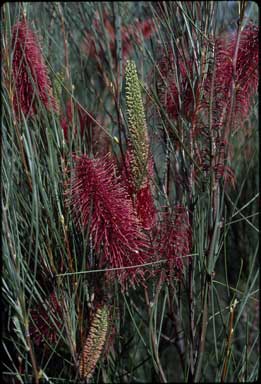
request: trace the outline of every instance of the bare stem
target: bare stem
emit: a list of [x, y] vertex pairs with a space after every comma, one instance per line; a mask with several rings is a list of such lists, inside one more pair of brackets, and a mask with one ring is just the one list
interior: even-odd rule
[[185, 351], [184, 332], [182, 326], [181, 327], [182, 322], [180, 318], [180, 316], [178, 308], [177, 309], [176, 307], [174, 311], [173, 301], [174, 295], [175, 294], [174, 287], [173, 285], [169, 285], [168, 289], [169, 295], [169, 316], [172, 322], [174, 328], [175, 336], [176, 334], [175, 341], [175, 345], [178, 351], [182, 367], [184, 373], [185, 375], [185, 366], [184, 355]]
[[39, 375], [36, 360], [33, 350], [31, 341], [30, 336], [28, 331], [26, 329], [26, 340], [29, 348], [29, 352], [32, 364], [33, 371], [35, 380], [35, 384], [39, 384]]
[[[168, 383], [164, 373], [160, 360], [158, 352], [157, 339], [156, 334], [154, 331], [154, 327], [149, 327], [149, 336], [151, 339], [152, 348], [155, 361], [157, 365], [160, 382], [164, 383]], [[158, 301], [159, 294], [161, 289], [162, 279], [163, 273], [161, 273], [161, 275], [157, 285], [156, 291], [153, 302], [154, 301], [153, 306], [154, 304], [155, 306]], [[145, 298], [148, 309], [149, 317], [154, 316], [152, 312], [152, 307], [150, 303], [147, 288], [145, 288]]]
[[204, 351], [205, 349], [205, 343], [207, 327], [208, 319], [208, 298], [209, 284], [206, 278], [204, 287], [203, 310], [202, 319], [200, 335], [199, 347], [197, 359], [195, 366], [195, 369], [194, 382], [199, 382], [201, 373], [202, 364]]

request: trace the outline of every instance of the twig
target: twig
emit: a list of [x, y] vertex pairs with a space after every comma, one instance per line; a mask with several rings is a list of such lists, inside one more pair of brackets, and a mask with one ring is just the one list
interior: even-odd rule
[[[165, 260], [160, 260], [152, 262], [130, 266], [114, 268], [107, 268], [94, 270], [82, 271], [70, 273], [57, 274], [56, 276], [68, 276], [82, 274], [95, 273], [113, 271], [120, 270], [124, 270], [141, 267], [144, 267], [160, 263], [164, 263], [168, 261], [167, 259], [163, 259]], [[183, 259], [184, 259], [184, 257], [198, 256], [198, 253], [194, 253], [192, 254], [188, 254], [190, 255], [179, 257]], [[178, 256], [177, 259], [179, 258]]]
[[[161, 364], [158, 352], [157, 340], [157, 336], [155, 332], [154, 333], [154, 328], [153, 326], [149, 326], [149, 332], [151, 340], [152, 350], [153, 348], [153, 354], [155, 358], [155, 362], [156, 362], [160, 379], [160, 382], [167, 383], [167, 381]], [[162, 271], [156, 288], [156, 292], [153, 301], [153, 307], [157, 304], [162, 283], [163, 272]], [[146, 287], [144, 290], [145, 294], [145, 298], [147, 305], [149, 316], [149, 317], [153, 316], [154, 318], [154, 311], [152, 311], [152, 307], [150, 302], [148, 292]]]
[[227, 340], [227, 346], [226, 355], [223, 367], [221, 378], [221, 383], [224, 383], [225, 380], [227, 375], [228, 364], [231, 350], [232, 338], [234, 331], [233, 327], [234, 319], [234, 314], [235, 308], [238, 302], [236, 298], [235, 300], [231, 306], [230, 307], [229, 327], [229, 332]]
[[26, 340], [29, 348], [29, 352], [32, 364], [33, 372], [34, 372], [35, 384], [39, 384], [39, 374], [37, 366], [36, 360], [32, 347], [32, 345], [29, 332], [26, 329]]
[[185, 364], [184, 355], [185, 351], [184, 332], [181, 323], [178, 307], [175, 311], [174, 308], [173, 303], [174, 293], [175, 295], [174, 287], [171, 283], [168, 287], [169, 299], [169, 316], [172, 322], [174, 329], [175, 334], [176, 336], [175, 341], [175, 345], [178, 351], [183, 371], [185, 377]]
[[207, 329], [208, 319], [208, 298], [209, 284], [207, 281], [207, 277], [205, 280], [204, 292], [203, 303], [203, 311], [200, 336], [199, 347], [199, 349], [197, 359], [195, 366], [195, 369], [194, 382], [199, 382], [201, 372], [203, 357], [205, 346], [206, 333]]

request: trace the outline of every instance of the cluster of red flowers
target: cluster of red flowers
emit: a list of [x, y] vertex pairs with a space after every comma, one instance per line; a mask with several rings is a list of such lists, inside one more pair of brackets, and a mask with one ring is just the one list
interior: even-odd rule
[[[226, 159], [225, 153], [228, 153], [228, 140], [229, 130], [239, 128], [249, 114], [252, 98], [256, 93], [258, 85], [258, 27], [250, 23], [244, 26], [243, 30], [217, 37], [213, 42], [213, 56], [208, 65], [209, 70], [206, 75], [202, 77], [203, 81], [195, 84], [193, 93], [191, 86], [193, 78], [193, 61], [189, 58], [174, 57], [173, 51], [169, 50], [167, 55], [162, 57], [159, 62], [160, 73], [159, 84], [161, 102], [170, 118], [175, 122], [180, 116], [194, 126], [193, 136], [196, 140], [199, 135], [206, 144], [202, 147], [200, 151], [196, 151], [198, 163], [202, 169], [214, 172], [217, 180], [221, 177], [233, 184], [235, 180], [232, 169], [225, 165]], [[214, 140], [215, 152], [213, 160], [213, 154], [209, 152], [209, 140]], [[229, 121], [231, 114], [233, 110], [233, 121]], [[200, 97], [200, 101], [194, 99]]]
[[[213, 129], [219, 129], [225, 121], [223, 119], [230, 107], [232, 96], [232, 90], [231, 85], [234, 80], [236, 91], [235, 100], [235, 107], [237, 120], [242, 122], [247, 116], [249, 112], [252, 96], [256, 93], [258, 85], [258, 27], [251, 23], [246, 25], [241, 33], [235, 32], [230, 35], [220, 36], [215, 39], [213, 48], [214, 54], [213, 62], [214, 68], [210, 67], [207, 77], [204, 81], [203, 85], [197, 84], [196, 87], [201, 87], [203, 92], [204, 97], [199, 107], [205, 110], [209, 108], [210, 98], [212, 103], [213, 123]], [[160, 73], [160, 91], [161, 100], [171, 118], [175, 120], [181, 115], [189, 120], [190, 114], [194, 107], [194, 102], [193, 93], [191, 88], [192, 72], [192, 60], [186, 60], [186, 64], [181, 57], [175, 58], [172, 50], [168, 50], [168, 55], [164, 55], [159, 63]], [[235, 56], [236, 62], [235, 75], [233, 72], [233, 62]], [[214, 90], [214, 96], [212, 101], [211, 94], [213, 88]], [[238, 50], [236, 54], [236, 47], [238, 38]], [[182, 101], [180, 106], [179, 99]], [[196, 95], [197, 88], [194, 93]]]
[[94, 249], [99, 256], [97, 268], [121, 268], [115, 272], [123, 287], [127, 285], [129, 281], [133, 283], [144, 281], [144, 269], [140, 265], [152, 261], [152, 256], [156, 251], [161, 259], [167, 259], [167, 269], [169, 273], [173, 272], [180, 276], [183, 269], [183, 258], [188, 255], [191, 248], [191, 232], [188, 219], [188, 214], [184, 206], [178, 205], [173, 215], [169, 215], [159, 229], [159, 237], [152, 245], [147, 236], [147, 231], [156, 228], [156, 212], [149, 184], [147, 180], [133, 199], [132, 182], [127, 183], [125, 177], [115, 175], [116, 169], [115, 164], [109, 156], [103, 158], [91, 159], [84, 155], [80, 157], [74, 156], [75, 165], [71, 185], [67, 190], [68, 201], [77, 222], [85, 228], [89, 225]]
[[[157, 226], [157, 215], [151, 188], [151, 181], [153, 177], [153, 160], [149, 158], [144, 179], [140, 188], [136, 190], [134, 177], [131, 170], [131, 151], [127, 150], [121, 176], [117, 176], [116, 165], [110, 156], [91, 159], [85, 155], [73, 157], [75, 164], [70, 186], [67, 191], [68, 202], [77, 221], [84, 227], [89, 225], [94, 249], [99, 256], [97, 268], [117, 268], [116, 274], [123, 286], [129, 278], [133, 282], [144, 279], [143, 269], [134, 267], [148, 262], [156, 248], [160, 255], [168, 260], [168, 270], [182, 272], [183, 264], [182, 258], [188, 254], [191, 248], [191, 232], [186, 209], [182, 206], [176, 206], [174, 216], [167, 216], [160, 230], [160, 246], [151, 250], [146, 232], [150, 231]], [[214, 71], [207, 74], [202, 90], [203, 98], [200, 104], [201, 110], [209, 111], [211, 101], [212, 115], [212, 130], [218, 133], [224, 125], [226, 117], [231, 106], [233, 81], [235, 85], [235, 109], [238, 123], [248, 115], [251, 99], [258, 86], [257, 64], [258, 60], [258, 27], [248, 23], [239, 35], [235, 33], [229, 40], [219, 37], [214, 42]], [[14, 109], [18, 118], [23, 111], [25, 116], [33, 116], [37, 111], [37, 99], [48, 109], [57, 111], [57, 104], [52, 94], [51, 85], [40, 49], [35, 35], [28, 26], [25, 18], [13, 27], [12, 44], [13, 49]], [[163, 57], [159, 64], [161, 72], [161, 101], [171, 119], [176, 120], [181, 115], [190, 121], [196, 106], [194, 96], [197, 90], [193, 93], [190, 80], [193, 75], [193, 61], [174, 58], [173, 51], [169, 50], [167, 58]], [[132, 40], [139, 44], [141, 37], [148, 38], [156, 31], [152, 20], [146, 20], [130, 26], [122, 26], [121, 32], [123, 60], [127, 58], [133, 47]], [[217, 177], [222, 177], [226, 172], [224, 149], [227, 141], [219, 134], [214, 135], [217, 152], [217, 161], [214, 166]], [[116, 54], [115, 31], [106, 12], [103, 21], [110, 40], [109, 44], [113, 58]], [[61, 121], [65, 139], [68, 140], [68, 129], [73, 119], [72, 102], [68, 101], [66, 108], [66, 115]], [[89, 34], [84, 46], [90, 56], [102, 58], [103, 50], [95, 45], [95, 40]], [[91, 119], [78, 105], [76, 109], [82, 136], [86, 127], [92, 125]], [[98, 33], [102, 33], [100, 25], [95, 18], [94, 25]], [[58, 310], [54, 295], [51, 300], [53, 306]], [[206, 121], [199, 121], [197, 128], [201, 132], [200, 124], [204, 125]], [[204, 158], [203, 163], [207, 164], [207, 154]], [[210, 97], [214, 86], [214, 98]]]
[[144, 263], [144, 256], [148, 251], [148, 246], [146, 237], [142, 232], [140, 224], [133, 208], [132, 202], [121, 180], [115, 174], [116, 167], [112, 158], [108, 155], [103, 158], [91, 159], [84, 155], [80, 157], [74, 156], [75, 165], [70, 188], [68, 188], [69, 202], [72, 208], [73, 213], [78, 223], [84, 227], [90, 226], [90, 232], [94, 249], [99, 255], [98, 268], [120, 268], [116, 272], [119, 279], [124, 285], [127, 276], [131, 276], [131, 280], [140, 280], [135, 268], [124, 269], [124, 267], [133, 267]]
[[50, 81], [45, 63], [35, 34], [29, 27], [25, 18], [23, 20], [14, 25], [12, 31], [12, 44], [13, 54], [12, 67], [14, 82], [14, 110], [17, 118], [21, 118], [21, 111], [26, 117], [35, 115], [37, 111], [37, 100], [40, 100], [47, 110], [52, 110], [57, 111], [58, 109], [57, 103], [52, 94], [51, 82]]
[[[251, 99], [256, 93], [258, 86], [258, 69], [259, 35], [259, 28], [251, 23], [246, 25], [241, 34], [239, 43], [236, 64], [236, 76], [235, 80], [236, 88], [236, 105], [235, 107], [237, 122], [244, 120], [248, 116], [251, 105]], [[237, 37], [235, 33], [229, 48], [232, 56], [235, 52]]]
[[180, 58], [175, 61], [172, 49], [168, 50], [168, 54], [163, 56], [159, 62], [160, 74], [159, 84], [160, 92], [160, 100], [166, 111], [171, 119], [176, 120], [181, 115], [188, 118], [193, 107], [193, 95], [191, 86], [189, 80], [192, 76], [192, 65], [190, 62], [185, 64], [184, 60]]
[[[234, 107], [233, 122], [233, 128], [242, 123], [249, 113], [250, 109], [252, 96], [256, 93], [258, 85], [258, 27], [250, 23], [244, 27], [241, 33], [237, 31], [232, 34], [219, 37], [215, 40], [214, 68], [213, 73], [209, 71], [204, 87], [204, 104], [201, 105], [205, 109], [210, 108], [210, 101], [212, 104], [212, 128], [219, 131], [224, 125], [229, 115], [231, 107]], [[214, 88], [214, 94], [211, 99], [211, 93]]]
[[[172, 280], [173, 276], [181, 279], [192, 248], [192, 231], [187, 208], [179, 203], [171, 211], [163, 215], [160, 223], [154, 202], [152, 186], [153, 176], [153, 162], [151, 154], [147, 161], [141, 186], [137, 188], [132, 167], [134, 153], [129, 144], [122, 166], [121, 172], [118, 173], [116, 164], [110, 155], [101, 156], [104, 151], [108, 152], [109, 143], [99, 137], [104, 149], [93, 151], [98, 130], [90, 116], [78, 105], [74, 108], [72, 101], [68, 99], [65, 115], [60, 119], [65, 139], [69, 140], [70, 128], [73, 124], [73, 107], [79, 124], [81, 138], [93, 128], [88, 140], [92, 141], [92, 153], [99, 152], [100, 157], [91, 158], [86, 155], [73, 156], [74, 165], [71, 170], [71, 179], [65, 193], [75, 221], [79, 227], [88, 228], [95, 256], [94, 266], [89, 262], [89, 268], [108, 269], [104, 277], [111, 279], [116, 276], [123, 289], [132, 284], [141, 283], [145, 285], [147, 273], [151, 276], [159, 272], [157, 268], [150, 272], [142, 266], [153, 261], [166, 260], [165, 267], [167, 279]], [[207, 136], [214, 138], [215, 154], [214, 161], [210, 160], [208, 145], [201, 149], [198, 164], [206, 171], [214, 171], [216, 179], [224, 178], [234, 184], [234, 175], [230, 168], [225, 164], [228, 145], [225, 129], [231, 109], [234, 107], [235, 125], [240, 125], [249, 114], [252, 98], [258, 88], [258, 27], [248, 23], [240, 33], [215, 39], [213, 63], [202, 84], [193, 82], [193, 60], [180, 57], [175, 57], [171, 49], [160, 61], [160, 100], [171, 120], [176, 121], [181, 117], [193, 125], [193, 118], [196, 114], [200, 117], [195, 126], [196, 135]], [[46, 65], [36, 36], [24, 19], [13, 26], [12, 34], [12, 71], [14, 82], [13, 105], [16, 118], [21, 119], [22, 112], [26, 118], [36, 115], [40, 104], [49, 111], [58, 111], [58, 105], [53, 95]], [[44, 306], [31, 311], [30, 333], [34, 338], [34, 343], [38, 345], [46, 340], [50, 343], [55, 343], [63, 326], [63, 310], [54, 291], [45, 302]], [[151, 19], [121, 27], [122, 53], [124, 63], [136, 44], [140, 44], [142, 40], [150, 38], [156, 29]], [[83, 44], [85, 52], [91, 57], [103, 61], [106, 50], [101, 42], [97, 47], [97, 38], [88, 33]], [[109, 40], [109, 47], [114, 61], [116, 57], [116, 34], [108, 16], [104, 12], [103, 21]], [[82, 365], [93, 358], [89, 353], [93, 343], [97, 352], [94, 336], [99, 329], [94, 326], [83, 354]], [[109, 343], [105, 344], [108, 325], [106, 322], [102, 341], [98, 348], [108, 347]], [[104, 34], [97, 17], [92, 23], [98, 34]], [[100, 323], [102, 311], [97, 311], [95, 325]], [[203, 96], [198, 104], [196, 99], [199, 94]], [[211, 128], [207, 126], [211, 119]], [[180, 182], [177, 174], [176, 183]], [[210, 113], [212, 119], [206, 118]]]
[[187, 265], [189, 260], [187, 258], [190, 253], [192, 245], [192, 232], [189, 220], [189, 214], [186, 208], [182, 205], [176, 205], [171, 213], [164, 214], [162, 223], [159, 229], [158, 244], [158, 251], [161, 258], [167, 260], [167, 271], [168, 275], [173, 277], [174, 272], [176, 277], [180, 278], [182, 274], [184, 265]]
[[[33, 321], [30, 324], [30, 334], [34, 337], [34, 341], [37, 346], [46, 339], [52, 344], [56, 342], [58, 338], [58, 331], [56, 330], [61, 330], [63, 325], [63, 313], [62, 308], [57, 298], [56, 294], [53, 291], [45, 303], [45, 309], [42, 305], [31, 311], [31, 316]], [[53, 321], [50, 320], [52, 317]]]
[[145, 170], [144, 180], [141, 186], [137, 191], [136, 187], [134, 177], [131, 170], [131, 159], [133, 155], [131, 148], [128, 148], [125, 155], [125, 160], [122, 171], [122, 177], [126, 186], [129, 195], [131, 196], [136, 213], [142, 225], [143, 229], [147, 230], [151, 230], [155, 226], [156, 222], [156, 211], [154, 203], [153, 198], [151, 187], [151, 180], [153, 180], [153, 161], [151, 156], [149, 159], [148, 164]]
[[[152, 158], [149, 159], [147, 168], [142, 185], [136, 190], [131, 169], [130, 159], [131, 153], [127, 151], [125, 159], [124, 171], [121, 176], [116, 176], [116, 165], [110, 156], [92, 159], [84, 155], [80, 157], [74, 156], [75, 166], [71, 185], [67, 192], [69, 203], [76, 218], [85, 227], [90, 221], [90, 231], [95, 251], [99, 255], [98, 268], [117, 268], [116, 274], [123, 286], [128, 281], [136, 282], [144, 280], [144, 269], [134, 267], [151, 260], [152, 250], [146, 233], [156, 227], [156, 210], [151, 189], [151, 181], [153, 177], [153, 163]], [[14, 99], [14, 109], [18, 118], [21, 112], [26, 116], [34, 116], [37, 112], [37, 100], [41, 101], [46, 110], [57, 110], [57, 104], [52, 94], [51, 84], [36, 36], [29, 27], [25, 18], [13, 27], [12, 45], [13, 49], [13, 73], [15, 86]], [[123, 26], [121, 31], [122, 37], [123, 57], [126, 58], [132, 49], [131, 38], [137, 43], [142, 38], [149, 38], [156, 28], [150, 19], [131, 26]], [[73, 120], [73, 106], [70, 99], [66, 106], [66, 114], [61, 121], [65, 139], [68, 140], [68, 130]], [[80, 125], [81, 135], [86, 131], [86, 127], [92, 125], [92, 120], [78, 105], [76, 111]], [[32, 316], [38, 323], [33, 332], [39, 334], [35, 341], [40, 342], [40, 334], [45, 332], [46, 319], [38, 316], [32, 311]], [[111, 51], [115, 52], [115, 35], [114, 30], [108, 18], [104, 14], [104, 22], [111, 40], [110, 45]], [[52, 311], [60, 311], [55, 295], [51, 295], [49, 305]], [[55, 336], [47, 334], [47, 338], [52, 340]], [[99, 31], [99, 25], [95, 21], [97, 29]], [[92, 41], [92, 51], [94, 46]], [[100, 52], [92, 52], [96, 54]]]

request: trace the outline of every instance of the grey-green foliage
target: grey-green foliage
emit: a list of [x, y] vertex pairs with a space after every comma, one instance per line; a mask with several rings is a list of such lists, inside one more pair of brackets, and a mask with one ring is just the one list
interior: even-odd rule
[[[40, 37], [44, 55], [61, 109], [61, 116], [41, 109], [35, 118], [23, 120], [15, 124], [10, 94], [10, 75], [11, 51], [3, 50], [4, 64], [2, 94], [2, 245], [3, 265], [2, 288], [5, 307], [3, 316], [4, 380], [8, 383], [15, 377], [22, 383], [33, 382], [32, 350], [41, 376], [52, 383], [75, 382], [77, 375], [77, 359], [89, 326], [88, 319], [78, 315], [90, 313], [94, 287], [102, 287], [103, 277], [96, 273], [76, 274], [85, 271], [88, 258], [95, 257], [88, 234], [76, 228], [65, 202], [66, 167], [71, 166], [71, 152], [89, 153], [88, 141], [95, 131], [90, 131], [88, 138], [72, 131], [80, 122], [76, 113], [69, 131], [73, 140], [65, 141], [60, 122], [65, 115], [64, 105], [71, 97], [96, 116], [106, 132], [122, 139], [125, 149], [127, 127], [124, 89], [120, 83], [119, 108], [110, 83], [116, 84], [117, 74], [108, 36], [97, 32], [93, 23], [95, 15], [106, 10], [113, 26], [114, 19], [112, 3], [106, 2], [64, 3], [26, 3], [27, 18]], [[257, 252], [258, 248], [258, 132], [255, 106], [249, 125], [250, 132], [247, 137], [244, 130], [235, 135], [232, 142], [234, 151], [232, 163], [237, 181], [235, 189], [228, 187], [220, 193], [217, 233], [213, 238], [212, 192], [210, 181], [200, 177], [200, 185], [195, 184], [194, 199], [192, 276], [187, 268], [182, 281], [175, 280], [159, 284], [157, 279], [148, 280], [146, 295], [143, 286], [122, 295], [116, 282], [111, 293], [115, 314], [115, 335], [108, 358], [99, 362], [91, 382], [138, 382], [163, 381], [164, 375], [168, 381], [190, 381], [191, 347], [196, 352], [200, 337], [201, 315], [204, 303], [203, 293], [207, 291], [207, 326], [204, 351], [198, 373], [202, 382], [221, 381], [224, 359], [228, 361], [227, 381], [257, 381], [259, 369], [259, 310], [259, 297]], [[134, 47], [130, 59], [134, 59], [138, 67], [146, 117], [155, 163], [155, 194], [158, 207], [172, 206], [177, 200], [181, 189], [184, 204], [188, 198], [187, 188], [172, 179], [176, 165], [185, 176], [193, 161], [188, 143], [184, 138], [189, 137], [190, 124], [183, 119], [169, 127], [168, 117], [159, 99], [156, 80], [159, 46], [166, 47], [169, 43], [175, 52], [177, 40], [184, 34], [190, 51], [194, 50], [200, 55], [204, 38], [201, 29], [208, 34], [234, 25], [234, 17], [238, 15], [239, 1], [230, 4], [201, 2], [161, 2], [167, 11], [163, 16], [153, 2], [118, 2], [119, 8], [115, 7], [123, 25], [133, 24], [134, 17], [142, 19], [153, 17], [158, 28], [152, 39]], [[39, 346], [34, 345], [34, 336], [28, 339], [29, 326], [32, 322], [31, 311], [42, 307], [48, 316], [48, 327], [57, 328], [57, 318], [62, 317], [63, 326], [57, 330], [58, 338], [54, 344], [47, 341]], [[17, 2], [3, 5], [3, 24], [2, 47], [10, 47], [11, 28], [21, 15], [22, 5]], [[96, 47], [102, 46], [105, 52], [99, 68], [94, 57], [88, 57], [82, 47], [84, 35], [94, 36]], [[63, 307], [62, 314], [53, 315], [48, 312], [47, 301], [53, 290]], [[227, 353], [230, 309], [235, 299], [234, 334], [229, 352]], [[64, 38], [68, 39], [69, 80], [66, 77]], [[246, 11], [254, 18], [257, 14], [254, 3], [250, 2]], [[120, 155], [119, 143], [111, 142], [111, 151]], [[167, 195], [167, 177], [172, 178], [170, 188], [174, 195]], [[190, 332], [191, 315], [194, 323], [194, 346]], [[58, 272], [74, 272], [74, 275], [55, 277]], [[224, 14], [222, 7], [226, 7], [226, 20], [219, 16]], [[160, 274], [164, 264], [155, 265]], [[210, 253], [208, 248], [212, 237], [214, 242]], [[243, 151], [249, 155], [248, 161], [242, 155]], [[184, 354], [179, 352], [183, 340]], [[193, 297], [193, 313], [189, 296]], [[172, 160], [167, 169], [168, 159]]]

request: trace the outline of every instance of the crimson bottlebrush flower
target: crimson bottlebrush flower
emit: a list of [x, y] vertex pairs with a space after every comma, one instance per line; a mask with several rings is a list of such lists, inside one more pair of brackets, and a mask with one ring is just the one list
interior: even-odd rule
[[138, 218], [140, 219], [142, 226], [145, 230], [149, 230], [151, 229], [155, 226], [156, 220], [156, 210], [154, 204], [153, 197], [151, 191], [150, 182], [148, 178], [145, 185], [146, 186], [141, 187], [140, 189], [137, 193], [135, 201], [135, 206]]
[[35, 344], [38, 345], [43, 342], [47, 339], [50, 344], [54, 343], [58, 340], [59, 332], [63, 326], [62, 313], [62, 309], [54, 292], [52, 292], [49, 298], [45, 303], [46, 307], [40, 306], [33, 310], [31, 310], [31, 316], [33, 320], [30, 325], [30, 333], [32, 337]]
[[[208, 109], [211, 102], [212, 129], [219, 130], [223, 128], [229, 116], [233, 96], [234, 96], [233, 125], [235, 128], [235, 122], [240, 125], [249, 113], [252, 96], [257, 92], [258, 82], [258, 49], [259, 45], [258, 34], [258, 27], [253, 24], [247, 24], [239, 36], [238, 49], [236, 57], [236, 64], [235, 73], [233, 73], [233, 63], [238, 36], [238, 32], [223, 37], [219, 37], [215, 40], [214, 55], [214, 68], [208, 74], [204, 87], [204, 100], [202, 104], [202, 109]], [[234, 80], [235, 90], [231, 87]], [[236, 93], [232, 96], [232, 91]], [[213, 92], [213, 98], [210, 97]]]
[[[207, 172], [213, 171], [217, 181], [222, 177], [226, 183], [228, 182], [234, 186], [235, 182], [234, 172], [226, 163], [231, 156], [231, 152], [228, 140], [230, 131], [239, 128], [249, 114], [251, 105], [252, 98], [257, 91], [258, 83], [258, 27], [252, 24], [248, 24], [244, 28], [241, 33], [237, 31], [231, 34], [226, 34], [215, 39], [214, 44], [214, 50], [213, 63], [207, 75], [203, 90], [203, 99], [200, 104], [200, 117], [197, 122], [196, 132], [205, 140], [205, 144], [199, 155], [198, 163], [202, 165]], [[214, 145], [214, 152], [210, 153], [210, 139]], [[231, 123], [229, 119], [231, 116], [231, 112], [233, 113]], [[233, 62], [236, 58], [234, 69]], [[210, 120], [211, 125], [207, 124]]]
[[14, 25], [12, 31], [12, 45], [13, 53], [12, 68], [14, 80], [14, 110], [17, 118], [20, 118], [21, 110], [25, 116], [32, 116], [36, 114], [37, 110], [37, 99], [39, 99], [47, 110], [51, 110], [58, 111], [58, 107], [52, 93], [51, 83], [48, 74], [46, 66], [35, 34], [29, 27], [25, 18], [23, 20]]
[[156, 210], [151, 189], [151, 184], [150, 180], [153, 175], [153, 161], [151, 157], [149, 159], [148, 164], [146, 167], [146, 173], [144, 176], [144, 180], [142, 184], [137, 191], [133, 173], [132, 172], [132, 161], [131, 159], [133, 155], [130, 144], [125, 155], [125, 162], [122, 168], [122, 177], [124, 181], [127, 188], [128, 192], [132, 199], [134, 208], [140, 221], [144, 230], [151, 230], [155, 226], [156, 222]]
[[225, 125], [230, 112], [231, 98], [231, 88], [233, 73], [232, 51], [228, 47], [228, 42], [226, 36], [220, 36], [214, 40], [212, 67], [210, 65], [202, 91], [203, 97], [200, 103], [199, 109], [201, 110], [201, 117], [197, 122], [196, 132], [206, 136], [210, 134], [218, 140], [224, 133], [222, 131]]
[[[145, 236], [141, 230], [140, 224], [133, 208], [131, 200], [126, 190], [119, 179], [115, 174], [115, 163], [109, 155], [102, 158], [91, 159], [86, 155], [74, 156], [75, 165], [72, 171], [72, 176], [71, 187], [66, 193], [74, 215], [78, 222], [85, 228], [90, 223], [90, 233], [92, 237], [93, 248], [100, 256], [98, 268], [117, 268], [130, 267], [144, 263], [144, 258], [146, 253], [147, 241]], [[127, 279], [134, 283], [143, 277], [143, 271], [136, 268], [129, 268], [116, 271], [119, 281], [124, 285]]]
[[[159, 62], [159, 66], [160, 74], [158, 83], [160, 100], [170, 118], [175, 121], [178, 117], [181, 114], [189, 119], [194, 103], [192, 90], [190, 85], [189, 78], [192, 77], [192, 65], [190, 61], [185, 64], [183, 59], [174, 57], [173, 52], [170, 48], [168, 54], [163, 56]], [[176, 72], [175, 66], [178, 68]]]
[[164, 214], [163, 221], [159, 229], [158, 250], [160, 257], [167, 260], [166, 269], [169, 275], [174, 275], [179, 278], [181, 277], [184, 265], [187, 263], [187, 257], [190, 253], [192, 242], [192, 231], [189, 223], [188, 210], [182, 205], [177, 205], [174, 209], [173, 213]]
[[[236, 107], [235, 105], [236, 117], [242, 121], [249, 113], [252, 96], [257, 92], [258, 84], [258, 63], [259, 41], [259, 28], [251, 23], [246, 25], [240, 36], [236, 65], [236, 77], [235, 81], [236, 85]], [[232, 56], [234, 53], [236, 42], [236, 36], [235, 34], [229, 47]]]

